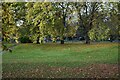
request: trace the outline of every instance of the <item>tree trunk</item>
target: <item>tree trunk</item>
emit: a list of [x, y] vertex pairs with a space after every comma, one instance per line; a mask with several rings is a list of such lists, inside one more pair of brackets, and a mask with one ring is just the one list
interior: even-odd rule
[[64, 44], [64, 40], [61, 40], [61, 44]]
[[64, 44], [64, 39], [63, 35], [61, 35], [60, 40], [60, 44]]
[[37, 40], [37, 44], [40, 44], [39, 40], [40, 38], [38, 35]]
[[90, 36], [89, 38], [88, 33], [86, 33], [85, 40], [85, 44], [90, 44]]

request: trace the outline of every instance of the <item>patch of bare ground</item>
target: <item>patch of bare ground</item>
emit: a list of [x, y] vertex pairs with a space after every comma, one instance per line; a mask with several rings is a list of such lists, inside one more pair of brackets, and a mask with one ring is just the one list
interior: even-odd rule
[[73, 68], [69, 67], [36, 67], [35, 69], [23, 70], [23, 69], [16, 71], [8, 72], [4, 72], [3, 70], [3, 78], [118, 78], [119, 74], [118, 73], [118, 65], [116, 64], [91, 64], [91, 65], [84, 67], [77, 67]]
[[93, 64], [87, 67], [83, 68], [83, 72], [85, 73], [86, 77], [92, 77], [95, 78], [93, 77], [102, 78], [118, 78], [119, 74], [118, 73], [118, 65], [116, 64]]

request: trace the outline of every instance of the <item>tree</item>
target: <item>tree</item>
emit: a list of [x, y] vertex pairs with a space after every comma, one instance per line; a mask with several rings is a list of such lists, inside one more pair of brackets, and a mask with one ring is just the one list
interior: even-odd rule
[[82, 27], [84, 31], [85, 36], [86, 44], [89, 44], [90, 43], [90, 39], [88, 34], [91, 29], [92, 29], [93, 25], [93, 20], [94, 22], [97, 17], [98, 16], [94, 16], [97, 14], [98, 5], [101, 3], [93, 2], [86, 2], [80, 3], [76, 2], [75, 5], [76, 9], [78, 13], [78, 16], [79, 20], [78, 18], [79, 26], [80, 27]]
[[90, 33], [90, 37], [94, 39], [101, 40], [108, 40], [109, 37], [111, 41], [112, 40], [113, 40], [117, 38], [118, 36], [118, 30], [119, 32], [118, 27], [119, 21], [117, 17], [118, 11], [117, 7], [117, 3], [105, 3], [105, 7], [104, 5], [105, 8], [103, 8], [104, 14], [101, 18], [97, 20], [95, 25], [92, 30], [88, 33]]
[[64, 37], [71, 36], [73, 36], [74, 35], [76, 31], [75, 32], [76, 28], [69, 22], [72, 22], [72, 17], [74, 16], [70, 16], [73, 14], [71, 4], [70, 2], [56, 2], [58, 3], [53, 3], [54, 7], [55, 16], [54, 17], [55, 21], [54, 19], [54, 29], [56, 29], [56, 33], [57, 31], [59, 35], [56, 36], [60, 36], [61, 44], [64, 44]]
[[62, 44], [64, 44], [64, 38], [67, 37], [72, 37], [76, 35], [76, 30], [77, 32], [79, 28], [82, 31], [78, 31], [85, 37], [86, 44], [88, 44], [90, 43], [90, 39], [97, 40], [105, 40], [109, 38], [111, 36], [117, 36], [119, 20], [118, 19], [118, 9], [117, 4], [119, 3], [114, 3], [104, 2], [106, 3], [98, 2], [77, 2], [73, 3], [67, 2], [28, 2], [26, 3], [20, 2], [18, 3], [2, 3], [3, 8], [2, 13], [3, 13], [2, 18], [2, 26], [3, 40], [5, 41], [9, 41], [12, 39], [16, 40], [17, 43], [19, 38], [23, 36], [25, 37], [29, 37], [33, 42], [38, 43], [43, 43], [45, 38], [48, 36], [51, 36], [53, 42], [56, 42], [58, 36], [60, 37], [61, 43]]
[[[74, 5], [76, 9], [78, 14], [78, 19], [79, 17], [78, 21], [79, 23], [79, 27], [83, 29], [85, 36], [85, 38], [86, 42], [84, 43], [89, 44], [90, 42], [90, 38], [91, 34], [93, 35], [93, 33], [90, 34], [89, 36], [89, 34], [90, 30], [92, 32], [96, 30], [91, 30], [95, 27], [100, 26], [99, 28], [101, 28], [101, 29], [106, 27], [107, 26], [107, 22], [109, 21], [105, 22], [104, 19], [105, 21], [108, 16], [109, 15], [113, 12], [111, 8], [115, 7], [111, 4], [113, 3], [105, 2], [106, 3], [100, 2], [86, 2], [80, 3], [76, 2]], [[108, 36], [108, 32], [109, 32], [108, 30], [110, 29], [107, 29], [106, 35], [102, 35], [105, 37], [107, 35], [106, 39]], [[99, 30], [96, 31], [99, 33], [98, 31], [101, 31]], [[112, 18], [111, 16], [108, 17]], [[100, 37], [99, 35], [98, 37]], [[96, 35], [97, 37], [97, 34]]]
[[29, 28], [27, 24], [26, 17], [25, 18], [26, 14], [26, 9], [27, 9], [25, 5], [27, 3], [23, 2], [14, 2], [13, 4], [12, 2], [12, 7], [14, 11], [15, 12], [13, 16], [15, 20], [16, 26], [20, 29], [18, 31], [19, 35], [19, 39], [20, 37], [29, 36], [30, 30], [29, 32]]
[[31, 23], [32, 25], [31, 29], [30, 27], [31, 33], [33, 40], [34, 41], [39, 44], [39, 43], [43, 43], [44, 39], [48, 34], [48, 28], [52, 25], [50, 23], [51, 19], [52, 15], [51, 17], [51, 12], [49, 11], [52, 11], [52, 6], [50, 2], [46, 2], [42, 3], [41, 2], [38, 2], [34, 3], [27, 3], [26, 5], [28, 8], [27, 18], [30, 25]]
[[14, 11], [12, 8], [12, 3], [4, 3], [6, 2], [2, 3], [2, 24], [3, 22], [2, 27], [2, 42], [7, 41], [11, 41], [9, 40], [14, 39], [18, 44], [18, 33], [17, 32], [18, 28], [16, 26], [15, 20], [13, 16], [15, 12]]
[[36, 43], [44, 42], [43, 41], [43, 40], [46, 36], [50, 35], [52, 38], [53, 42], [57, 41], [56, 40], [56, 37], [59, 36], [61, 41], [61, 45], [62, 44], [64, 43], [64, 39], [66, 31], [74, 28], [66, 29], [70, 27], [67, 26], [67, 19], [70, 12], [68, 11], [69, 9], [68, 5], [69, 7], [70, 3], [62, 3], [64, 2], [60, 3], [62, 2], [52, 3], [49, 2], [45, 3], [47, 2], [43, 3], [37, 2], [35, 3], [28, 3], [26, 4], [27, 8], [27, 18], [30, 25], [31, 23], [32, 27], [29, 29], [31, 29], [31, 33], [32, 37]]

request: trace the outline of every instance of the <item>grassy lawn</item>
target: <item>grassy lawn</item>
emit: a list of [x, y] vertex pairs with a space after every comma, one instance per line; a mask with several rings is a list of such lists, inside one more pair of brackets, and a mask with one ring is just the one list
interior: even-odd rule
[[27, 77], [31, 78], [29, 77], [43, 78], [41, 77], [47, 78], [52, 77], [50, 78], [57, 77], [55, 78], [61, 77], [65, 78], [66, 77], [117, 77], [118, 75], [117, 71], [118, 55], [118, 43], [93, 43], [89, 45], [84, 44], [80, 43], [65, 43], [64, 45], [58, 44], [49, 43], [47, 44], [43, 44], [39, 45], [35, 44], [20, 44], [14, 48], [12, 53], [6, 52], [2, 55], [3, 61], [3, 77]]

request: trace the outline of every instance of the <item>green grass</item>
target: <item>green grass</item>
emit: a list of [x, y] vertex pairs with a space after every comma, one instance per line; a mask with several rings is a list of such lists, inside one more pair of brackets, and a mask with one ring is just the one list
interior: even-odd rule
[[92, 64], [111, 64], [117, 64], [118, 62], [118, 43], [93, 43], [89, 45], [84, 44], [80, 43], [65, 43], [64, 45], [58, 44], [49, 43], [47, 44], [43, 44], [39, 45], [35, 44], [20, 44], [14, 48], [12, 53], [7, 52], [2, 55], [3, 61], [3, 71], [7, 72], [8, 71], [16, 71], [20, 69], [28, 70], [31, 69], [35, 69], [37, 67], [52, 67], [50, 66], [57, 67], [83, 67]]

